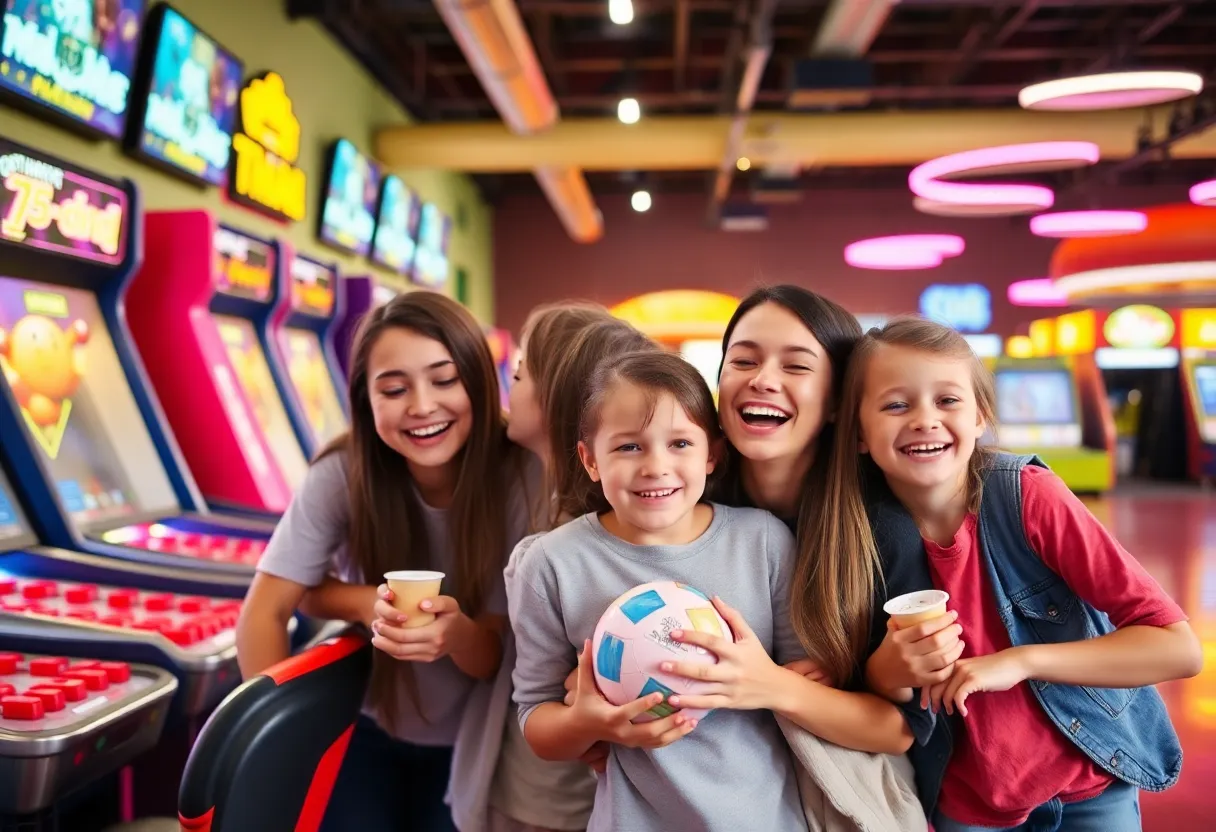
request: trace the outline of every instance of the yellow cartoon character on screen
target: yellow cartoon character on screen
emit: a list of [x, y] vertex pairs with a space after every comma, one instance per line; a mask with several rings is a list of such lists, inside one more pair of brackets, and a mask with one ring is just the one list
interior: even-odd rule
[[51, 456], [56, 456], [70, 409], [70, 398], [76, 391], [83, 373], [82, 346], [88, 341], [88, 328], [84, 321], [76, 320], [64, 328], [50, 318], [35, 314], [27, 314], [16, 322], [8, 332], [0, 329], [0, 361], [6, 379], [35, 434]]

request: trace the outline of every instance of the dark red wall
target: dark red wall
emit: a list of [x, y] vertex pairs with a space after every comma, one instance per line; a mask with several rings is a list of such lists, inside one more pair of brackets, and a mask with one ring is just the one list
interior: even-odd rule
[[[496, 322], [517, 333], [529, 310], [537, 304], [569, 298], [586, 298], [610, 305], [647, 292], [679, 288], [707, 289], [742, 296], [759, 283], [793, 282], [824, 293], [856, 313], [894, 314], [918, 311], [919, 294], [931, 283], [982, 283], [992, 291], [993, 330], [1007, 336], [1046, 312], [1009, 306], [1005, 288], [1016, 280], [1045, 277], [1055, 242], [1031, 236], [1025, 218], [946, 219], [922, 214], [912, 209], [910, 193], [902, 190], [808, 191], [799, 204], [771, 206], [767, 231], [727, 233], [704, 226], [706, 195], [655, 193], [652, 210], [642, 215], [631, 210], [627, 195], [596, 197], [604, 215], [605, 235], [598, 243], [583, 246], [570, 240], [547, 202], [540, 195], [508, 197], [496, 205], [494, 235]], [[958, 233], [968, 242], [965, 253], [932, 270], [887, 272], [854, 269], [843, 261], [843, 248], [862, 237], [925, 232]], [[1131, 207], [1185, 199], [1185, 188], [1126, 189], [1102, 195], [1101, 207]]]

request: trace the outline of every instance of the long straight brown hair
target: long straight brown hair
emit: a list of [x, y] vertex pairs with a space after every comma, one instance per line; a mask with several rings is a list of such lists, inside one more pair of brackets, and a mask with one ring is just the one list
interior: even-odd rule
[[[851, 680], [861, 667], [869, 641], [876, 581], [881, 580], [881, 564], [865, 503], [865, 467], [875, 467], [872, 461], [860, 453], [860, 412], [868, 369], [881, 346], [895, 346], [969, 362], [978, 411], [986, 424], [995, 428], [995, 391], [991, 375], [960, 334], [947, 327], [915, 316], [894, 319], [883, 327], [870, 329], [856, 345], [841, 388], [836, 434], [827, 460], [825, 486], [808, 520], [806, 533], [819, 555], [798, 567], [791, 606], [795, 628], [809, 654], [837, 680]], [[969, 463], [967, 488], [969, 508], [978, 510], [985, 469], [992, 457], [989, 449], [978, 446]], [[839, 610], [839, 616], [826, 612]]]
[[[472, 424], [468, 438], [456, 461], [459, 469], [447, 518], [454, 568], [443, 591], [456, 599], [467, 616], [475, 617], [482, 612], [502, 569], [507, 548], [507, 508], [511, 489], [524, 486], [522, 451], [507, 439], [500, 405], [498, 377], [487, 340], [472, 315], [456, 301], [436, 292], [418, 291], [401, 294], [366, 315], [354, 339], [349, 382], [351, 426], [348, 434], [335, 440], [323, 453], [347, 451], [350, 504], [349, 554], [367, 584], [378, 584], [385, 572], [401, 569], [427, 569], [430, 551], [418, 497], [406, 459], [383, 442], [376, 431], [370, 397], [368, 362], [373, 348], [385, 330], [404, 328], [442, 344], [451, 356], [471, 406]], [[370, 688], [371, 703], [391, 730], [397, 718], [395, 687], [402, 680], [424, 720], [412, 665], [375, 651]]]

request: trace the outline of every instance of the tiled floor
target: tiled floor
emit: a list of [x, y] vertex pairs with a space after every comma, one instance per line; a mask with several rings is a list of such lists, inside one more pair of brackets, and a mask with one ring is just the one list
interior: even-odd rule
[[1216, 828], [1216, 492], [1147, 488], [1088, 502], [1091, 509], [1191, 616], [1193, 626], [1205, 645], [1206, 663], [1204, 673], [1193, 679], [1160, 686], [1184, 746], [1184, 766], [1179, 784], [1167, 792], [1142, 796], [1145, 832], [1205, 832]]

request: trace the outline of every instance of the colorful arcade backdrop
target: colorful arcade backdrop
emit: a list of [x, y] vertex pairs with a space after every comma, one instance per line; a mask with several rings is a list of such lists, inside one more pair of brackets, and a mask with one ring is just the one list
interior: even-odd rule
[[[51, 3], [38, 0], [0, 0], [0, 93], [9, 102], [86, 135], [117, 140], [134, 158], [201, 187], [225, 188], [230, 201], [285, 224], [304, 220], [308, 212], [306, 175], [298, 164], [302, 130], [283, 78], [273, 71], [247, 76], [245, 61], [171, 5], [140, 0], [114, 0], [104, 3]], [[435, 204], [423, 202], [399, 177], [384, 173], [348, 139], [332, 141], [316, 214], [317, 241], [427, 288], [441, 288], [447, 283], [451, 220]]]

